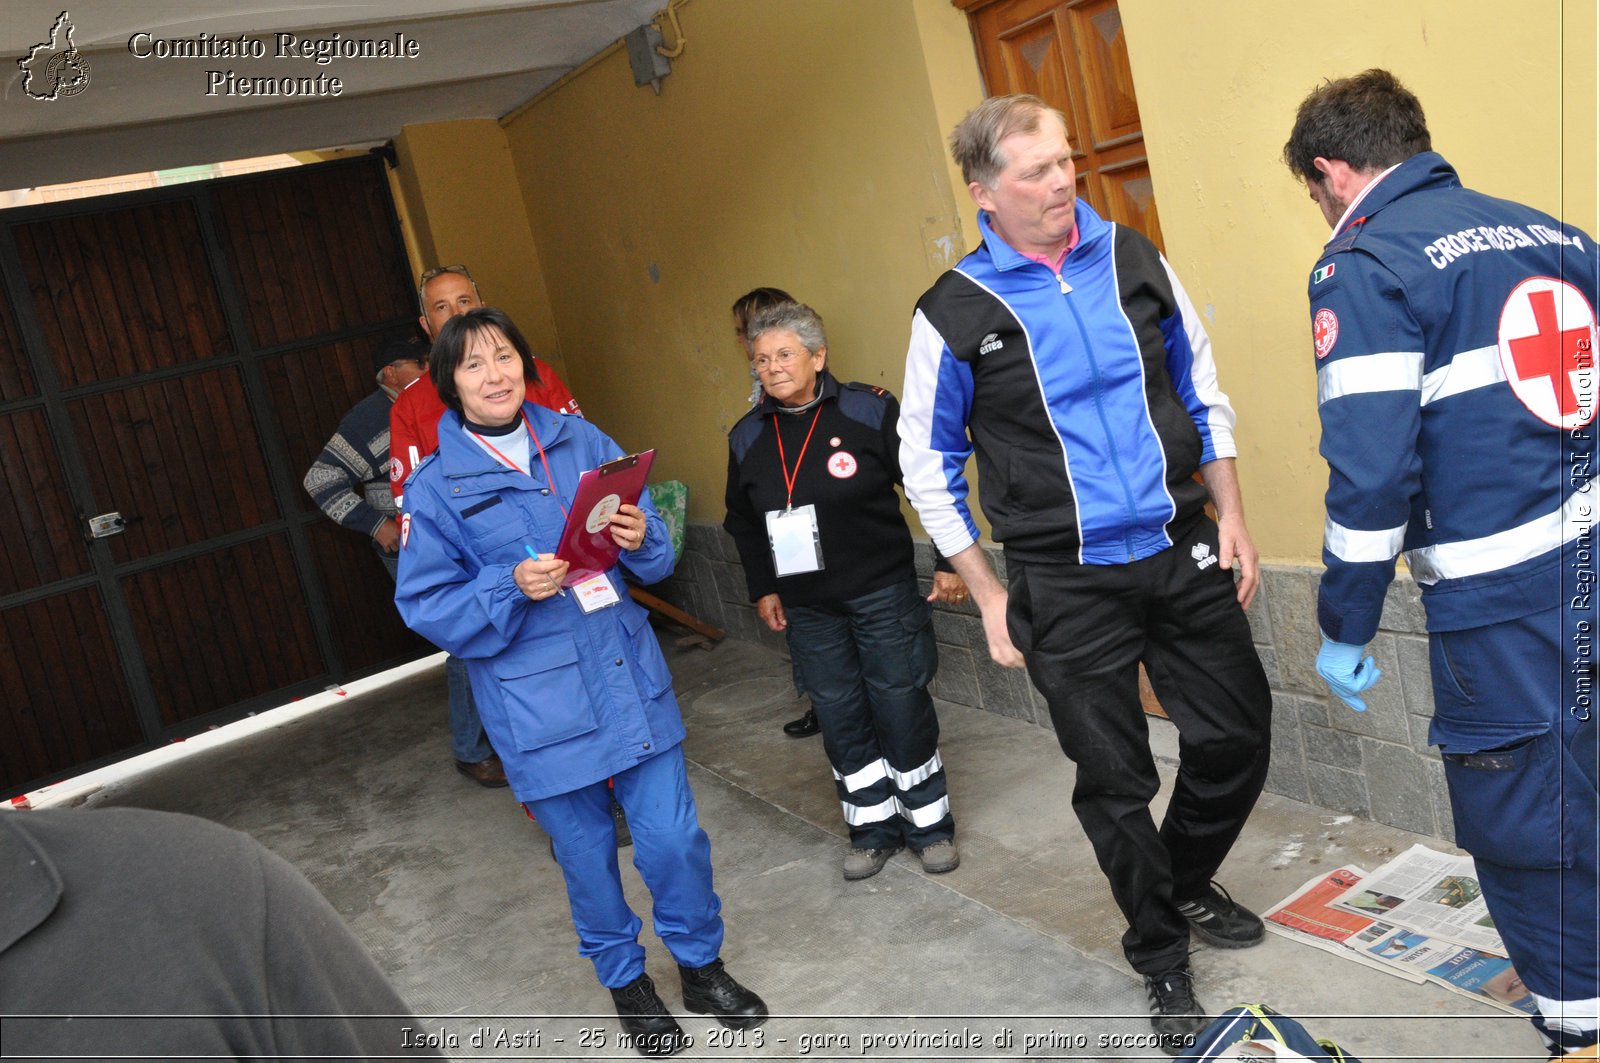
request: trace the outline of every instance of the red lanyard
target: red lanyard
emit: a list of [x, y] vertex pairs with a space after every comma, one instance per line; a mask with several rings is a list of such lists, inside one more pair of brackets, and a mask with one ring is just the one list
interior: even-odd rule
[[[550, 491], [562, 510], [564, 517], [568, 515], [568, 509], [561, 500], [550, 470], [544, 449], [536, 433], [533, 429], [524, 412], [522, 416], [529, 435], [535, 445], [546, 475]], [[478, 441], [506, 465], [514, 470], [531, 476], [531, 471], [525, 472], [490, 442], [474, 431], [473, 434]]]
[[792, 509], [792, 493], [805, 453], [821, 412], [821, 404], [819, 404], [799, 454], [792, 475], [787, 464], [779, 421], [780, 414], [774, 412], [774, 429], [780, 454], [780, 461], [786, 485], [786, 510]]

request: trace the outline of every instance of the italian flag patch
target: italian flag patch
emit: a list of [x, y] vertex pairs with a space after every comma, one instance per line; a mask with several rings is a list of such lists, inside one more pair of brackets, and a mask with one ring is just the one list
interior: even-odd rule
[[1313, 274], [1313, 284], [1319, 284], [1333, 276], [1335, 272], [1335, 263], [1330, 263], [1317, 269]]

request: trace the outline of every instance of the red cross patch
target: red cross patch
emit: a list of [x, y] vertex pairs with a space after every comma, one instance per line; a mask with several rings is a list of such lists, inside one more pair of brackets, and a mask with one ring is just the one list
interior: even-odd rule
[[1339, 324], [1337, 316], [1333, 310], [1325, 307], [1318, 310], [1314, 316], [1313, 325], [1313, 334], [1316, 359], [1323, 359], [1330, 353], [1337, 341], [1339, 330]]
[[1578, 288], [1557, 278], [1532, 277], [1515, 287], [1503, 306], [1498, 325], [1498, 348], [1502, 370], [1516, 397], [1539, 419], [1550, 425], [1569, 430], [1587, 425], [1596, 415], [1597, 385], [1594, 353], [1596, 322], [1593, 308]]
[[411, 517], [409, 513], [403, 513], [401, 517], [400, 526], [400, 536], [401, 548], [404, 549], [408, 543], [411, 524]]
[[856, 474], [858, 467], [857, 461], [849, 452], [839, 451], [828, 458], [827, 466], [829, 473], [838, 479], [848, 479]]

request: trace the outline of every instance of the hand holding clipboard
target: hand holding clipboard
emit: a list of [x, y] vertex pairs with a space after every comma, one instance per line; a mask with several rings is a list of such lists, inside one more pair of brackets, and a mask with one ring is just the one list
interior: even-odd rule
[[624, 505], [638, 505], [656, 452], [652, 449], [620, 458], [582, 474], [555, 555], [571, 565], [562, 585], [572, 586], [608, 570], [617, 563], [622, 550], [611, 534], [611, 518]]

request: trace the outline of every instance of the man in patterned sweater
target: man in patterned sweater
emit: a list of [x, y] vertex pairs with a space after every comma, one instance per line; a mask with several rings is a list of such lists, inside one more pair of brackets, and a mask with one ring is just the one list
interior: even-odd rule
[[372, 359], [378, 389], [348, 411], [304, 477], [303, 485], [320, 509], [333, 521], [353, 531], [368, 535], [392, 576], [396, 572], [399, 535], [389, 477], [390, 408], [401, 391], [426, 371], [427, 349], [418, 337], [391, 337], [380, 343]]
[[[409, 385], [425, 376], [428, 347], [418, 336], [394, 336], [381, 342], [374, 354], [373, 365], [378, 389], [351, 408], [302, 480], [308, 493], [327, 516], [344, 527], [369, 536], [392, 579], [397, 574], [399, 535], [390, 475], [390, 415], [397, 396]], [[457, 769], [482, 786], [501, 787], [508, 785], [502, 766], [485, 736], [474, 706], [450, 698], [451, 745]]]

